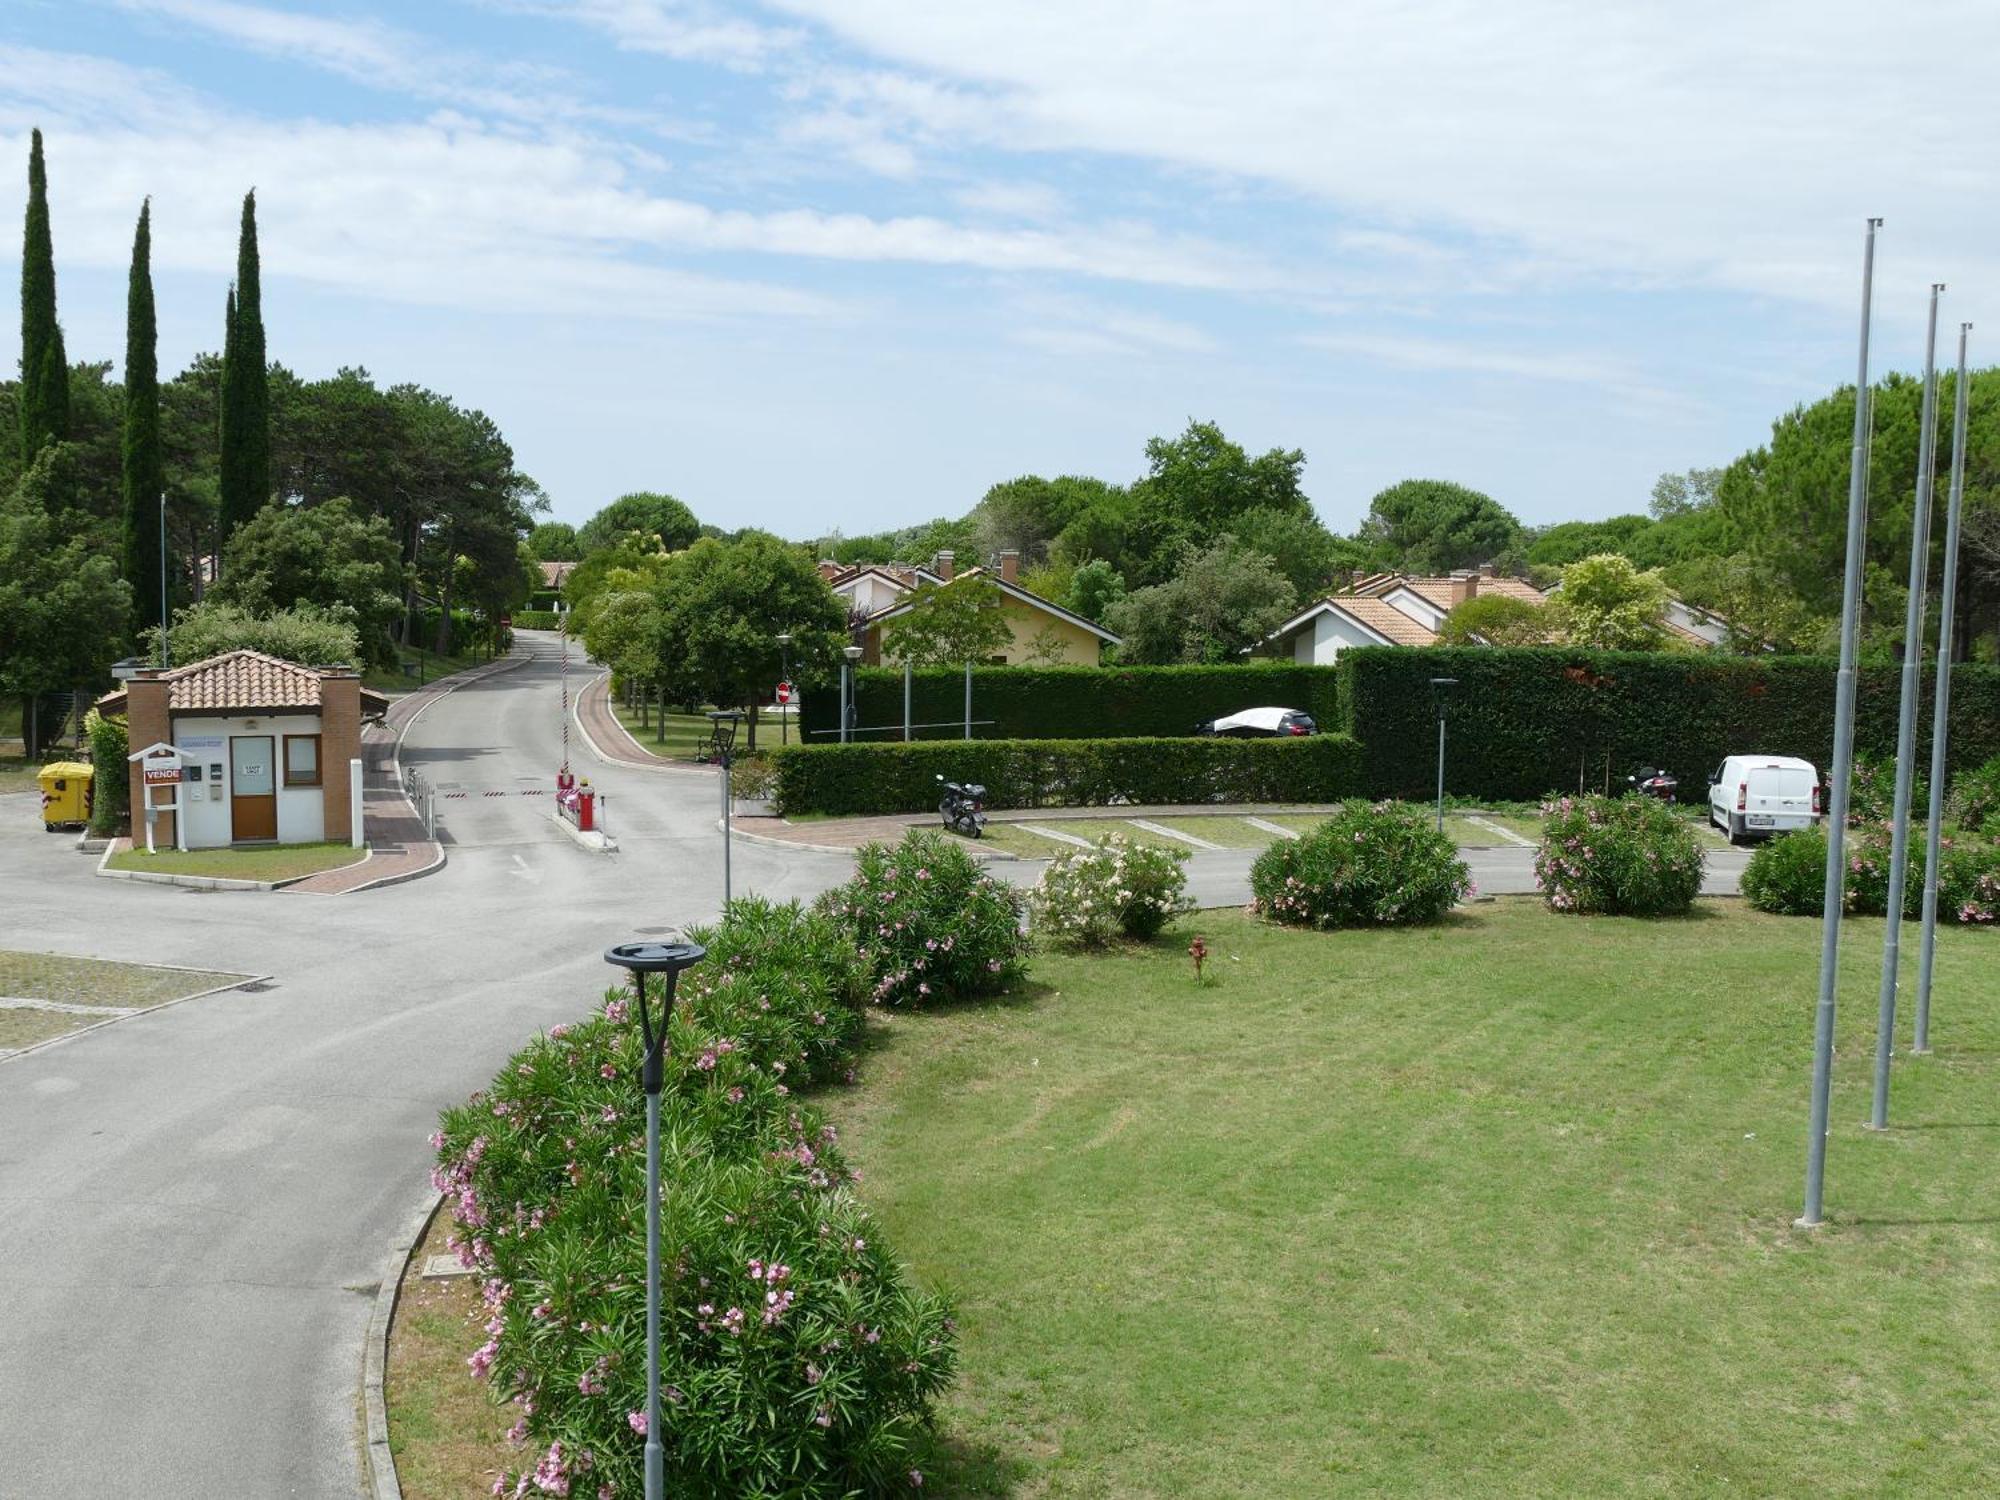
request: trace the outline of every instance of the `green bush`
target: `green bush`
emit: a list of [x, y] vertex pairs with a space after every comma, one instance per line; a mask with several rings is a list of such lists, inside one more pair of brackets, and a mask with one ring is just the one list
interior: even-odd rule
[[1754, 909], [1778, 915], [1819, 915], [1824, 911], [1827, 847], [1824, 827], [1816, 826], [1790, 832], [1760, 844], [1750, 857], [1740, 883], [1742, 895]]
[[[710, 957], [684, 976], [669, 1030], [662, 1128], [663, 1208], [663, 1443], [673, 1493], [828, 1497], [908, 1491], [936, 1396], [952, 1378], [956, 1341], [945, 1305], [912, 1288], [858, 1201], [835, 1132], [789, 1090], [843, 1071], [868, 982], [845, 926], [794, 906], [740, 900], [716, 927], [697, 931]], [[638, 1035], [628, 991], [612, 991], [600, 1013], [575, 1026], [557, 1027], [512, 1058], [489, 1089], [443, 1115], [433, 1182], [448, 1197], [460, 1261], [483, 1275], [488, 1339], [467, 1362], [519, 1414], [511, 1438], [528, 1446], [518, 1475], [503, 1476], [501, 1491], [639, 1496], [644, 1435], [644, 1154]]]
[[[1608, 770], [1613, 786], [1639, 765], [1660, 765], [1679, 777], [1684, 800], [1703, 801], [1709, 775], [1731, 754], [1792, 754], [1825, 768], [1831, 763], [1834, 662], [1812, 658], [1737, 657], [1715, 652], [1604, 653], [1562, 648], [1366, 648], [1340, 653], [1341, 727], [1361, 744], [1359, 790], [1373, 796], [1423, 797], [1434, 791], [1437, 734], [1429, 678], [1452, 677], [1445, 790], [1453, 795], [1513, 800], [1545, 797], [1552, 789], [1601, 788]], [[1950, 752], [1954, 766], [1975, 765], [2000, 752], [2000, 666], [1958, 667], [1953, 679]], [[1897, 734], [1899, 668], [1879, 664], [1861, 669], [1857, 705], [1857, 746], [1866, 752], [1893, 755]], [[1920, 708], [1920, 764], [1928, 764], [1929, 699]]]
[[1193, 908], [1186, 895], [1185, 851], [1135, 844], [1113, 833], [1087, 849], [1067, 849], [1053, 860], [1028, 898], [1032, 931], [1056, 946], [1071, 949], [1105, 946], [1120, 937], [1149, 941], [1176, 917]]
[[[1939, 921], [1950, 923], [1987, 924], [2000, 918], [2000, 842], [1980, 834], [1956, 830], [1942, 834], [1937, 907]], [[1887, 915], [1893, 831], [1888, 823], [1875, 823], [1859, 831], [1849, 852], [1845, 894], [1848, 910], [1865, 915]], [[1913, 826], [1909, 836], [1903, 908], [1905, 919], [1920, 918], [1927, 859], [1924, 831]]]
[[923, 811], [939, 803], [937, 777], [985, 784], [991, 807], [1036, 807], [1248, 802], [1332, 802], [1354, 792], [1357, 748], [1345, 735], [1317, 735], [1297, 738], [1250, 740], [1199, 738], [1175, 739], [996, 741], [796, 746], [771, 752], [777, 776], [777, 802], [784, 813], [871, 814]]
[[[1893, 756], [1862, 752], [1856, 754], [1852, 768], [1849, 793], [1848, 822], [1851, 828], [1893, 819], [1896, 768]], [[1920, 771], [1912, 779], [1911, 807], [1914, 817], [1922, 818], [1928, 805], [1928, 780]]]
[[1692, 824], [1660, 800], [1635, 794], [1617, 798], [1594, 796], [1556, 799], [1544, 807], [1543, 837], [1534, 859], [1537, 882], [1551, 910], [1589, 914], [1654, 916], [1686, 914], [1700, 889], [1705, 859]]
[[874, 981], [871, 997], [878, 1004], [913, 1006], [995, 992], [1009, 987], [1021, 978], [1029, 944], [1020, 930], [1021, 898], [1013, 889], [989, 877], [957, 842], [934, 831], [912, 830], [896, 847], [872, 842], [859, 850], [854, 880], [822, 897], [819, 908], [848, 926]]
[[523, 609], [514, 611], [510, 616], [513, 627], [519, 629], [531, 629], [555, 631], [561, 629], [561, 616], [553, 610]]
[[[982, 666], [973, 668], [973, 713], [976, 739], [1059, 739], [1180, 737], [1194, 735], [1197, 724], [1250, 707], [1272, 705], [1303, 709], [1330, 730], [1340, 716], [1335, 668], [1273, 661], [1224, 665], [1089, 667]], [[965, 675], [962, 667], [917, 669], [912, 676], [912, 719], [936, 727], [915, 731], [919, 739], [962, 739], [965, 710]], [[856, 672], [856, 719], [860, 726], [874, 726], [868, 740], [900, 739], [903, 716], [903, 675], [900, 668], [862, 668]], [[801, 717], [807, 743], [827, 743], [838, 730], [838, 689], [831, 687], [805, 695]]]
[[129, 817], [130, 769], [127, 759], [130, 750], [127, 722], [123, 717], [106, 718], [93, 708], [86, 713], [84, 728], [94, 772], [92, 786], [92, 808], [89, 827], [93, 834], [113, 834]]
[[1321, 928], [1420, 923], [1439, 920], [1473, 890], [1470, 874], [1451, 841], [1425, 816], [1409, 806], [1351, 801], [1300, 839], [1279, 839], [1255, 860], [1250, 877], [1255, 909], [1263, 916], [1283, 923]]
[[1974, 832], [2000, 828], [2000, 754], [1980, 765], [1963, 771], [1951, 782], [1946, 809], [1947, 820], [1965, 830]]

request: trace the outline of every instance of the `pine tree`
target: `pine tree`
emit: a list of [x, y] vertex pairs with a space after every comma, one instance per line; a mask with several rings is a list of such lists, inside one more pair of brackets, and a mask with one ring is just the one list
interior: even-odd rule
[[135, 233], [128, 291], [128, 320], [125, 359], [125, 406], [122, 440], [123, 539], [124, 576], [133, 589], [135, 621], [140, 631], [160, 621], [163, 611], [161, 566], [160, 509], [164, 480], [157, 367], [156, 313], [150, 270], [150, 200], [143, 205]]
[[42, 137], [38, 128], [32, 132], [21, 285], [22, 383], [20, 402], [21, 441], [24, 466], [30, 464], [44, 446], [69, 436], [68, 368], [61, 329], [57, 321], [55, 277]]
[[259, 263], [255, 221], [254, 190], [244, 198], [237, 270], [225, 339], [220, 428], [220, 534], [224, 543], [235, 528], [254, 516], [270, 497], [270, 452], [268, 376], [261, 308]]

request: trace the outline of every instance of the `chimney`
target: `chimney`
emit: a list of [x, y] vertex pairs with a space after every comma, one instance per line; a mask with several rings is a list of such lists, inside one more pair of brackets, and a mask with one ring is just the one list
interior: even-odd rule
[[1464, 603], [1476, 596], [1479, 582], [1479, 574], [1470, 572], [1453, 573], [1449, 581], [1449, 598], [1453, 607]]
[[942, 581], [948, 582], [953, 579], [955, 555], [952, 550], [941, 550], [935, 554], [933, 570]]
[[1002, 582], [1015, 585], [1018, 581], [1020, 554], [1015, 549], [1001, 550], [998, 555]]
[[1480, 565], [1478, 570], [1480, 578], [1489, 579], [1497, 577], [1496, 565], [1490, 561]]

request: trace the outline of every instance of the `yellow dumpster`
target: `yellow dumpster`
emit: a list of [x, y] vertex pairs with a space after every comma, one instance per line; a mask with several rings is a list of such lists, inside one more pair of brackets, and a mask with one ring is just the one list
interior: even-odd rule
[[43, 767], [38, 775], [41, 791], [42, 813], [46, 831], [53, 831], [61, 825], [80, 826], [88, 821], [91, 809], [94, 769], [90, 764], [75, 762], [58, 762]]

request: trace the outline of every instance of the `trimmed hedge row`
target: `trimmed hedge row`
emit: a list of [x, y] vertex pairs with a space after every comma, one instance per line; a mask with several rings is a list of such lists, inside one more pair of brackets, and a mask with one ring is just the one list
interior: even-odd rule
[[[1066, 739], [1191, 736], [1200, 723], [1253, 706], [1280, 706], [1304, 710], [1330, 730], [1338, 719], [1337, 669], [1282, 662], [1259, 662], [1225, 666], [1071, 667], [974, 667], [973, 672], [973, 719], [994, 721], [974, 728], [975, 739]], [[915, 731], [918, 739], [963, 739], [964, 677], [963, 668], [923, 668], [912, 673], [912, 720], [944, 727]], [[856, 723], [874, 728], [863, 740], [900, 739], [903, 716], [903, 675], [900, 668], [863, 668], [857, 671]], [[805, 694], [801, 717], [809, 744], [823, 743], [838, 732], [838, 686], [833, 684]]]
[[[1729, 753], [1792, 754], [1824, 767], [1831, 759], [1835, 664], [1820, 658], [1750, 658], [1705, 654], [1605, 653], [1559, 648], [1357, 648], [1342, 652], [1338, 668], [1343, 715], [1337, 723], [1360, 742], [1361, 789], [1370, 796], [1424, 796], [1435, 790], [1436, 727], [1429, 678], [1451, 677], [1445, 789], [1455, 795], [1527, 801], [1555, 791], [1602, 791], [1608, 763], [1613, 791], [1637, 765], [1660, 765], [1679, 777], [1683, 800], [1702, 801], [1710, 774]], [[1951, 760], [1954, 766], [1976, 765], [2000, 751], [2000, 668], [1960, 664], [1953, 672]], [[1899, 667], [1881, 664], [1862, 669], [1857, 700], [1857, 750], [1893, 755], [1897, 730]], [[1931, 674], [1925, 672], [1918, 762], [1927, 763]]]
[[935, 777], [985, 784], [992, 807], [1004, 808], [1269, 801], [1330, 802], [1353, 795], [1359, 767], [1359, 749], [1347, 735], [1327, 734], [1287, 739], [1135, 738], [1100, 740], [995, 740], [790, 747], [771, 751], [779, 806], [784, 813], [877, 814], [921, 811], [936, 806], [940, 795]]
[[546, 610], [523, 609], [514, 611], [511, 616], [512, 625], [516, 628], [547, 630], [557, 630], [561, 628], [561, 618], [554, 610]]

